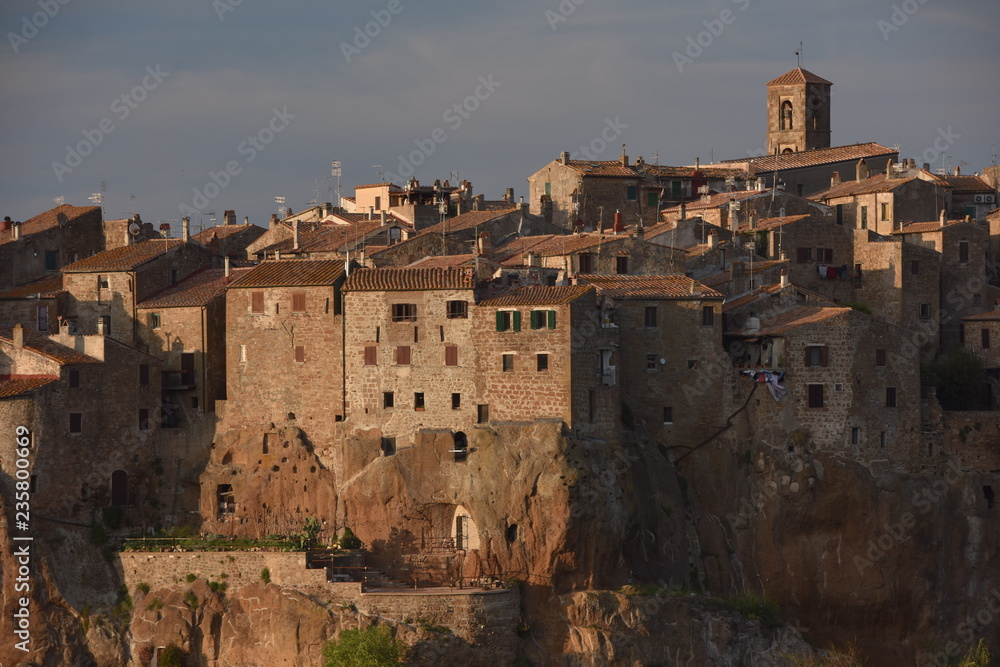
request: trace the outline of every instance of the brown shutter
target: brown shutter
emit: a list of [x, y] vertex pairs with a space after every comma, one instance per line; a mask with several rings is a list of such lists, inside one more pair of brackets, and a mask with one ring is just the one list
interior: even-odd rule
[[295, 362], [300, 363], [305, 363], [305, 357], [304, 346], [295, 346]]
[[453, 345], [445, 347], [445, 362], [446, 366], [458, 366], [458, 347]]
[[256, 291], [252, 293], [252, 313], [264, 313], [264, 293], [260, 291]]
[[398, 346], [396, 349], [396, 363], [399, 365], [410, 365], [411, 361], [411, 348], [408, 346]]
[[377, 365], [377, 346], [366, 346], [364, 349], [364, 365]]
[[305, 304], [306, 302], [306, 296], [304, 292], [292, 292], [292, 312], [305, 312], [306, 308]]
[[824, 367], [828, 366], [828, 349], [825, 345], [820, 348], [820, 366]]

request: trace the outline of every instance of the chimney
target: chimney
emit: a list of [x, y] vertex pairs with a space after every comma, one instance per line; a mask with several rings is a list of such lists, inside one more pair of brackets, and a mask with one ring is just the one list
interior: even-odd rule
[[890, 180], [894, 178], [895, 173], [894, 166], [892, 160], [888, 160], [886, 166], [886, 170], [885, 177], [886, 175], [886, 180]]
[[926, 162], [924, 163], [923, 164], [922, 169], [925, 171], [929, 171], [930, 169], [930, 164]]
[[961, 174], [960, 169], [960, 165], [956, 165], [956, 166], [954, 169], [954, 175], [956, 176], [960, 176]]
[[570, 152], [564, 151], [560, 153], [559, 163], [566, 165], [570, 159]]
[[789, 277], [787, 268], [782, 268], [780, 276], [780, 287], [784, 288], [788, 287], [789, 283]]
[[224, 259], [224, 276], [227, 282], [231, 275], [231, 264], [230, 257], [227, 255]]
[[690, 287], [690, 292], [692, 296], [701, 296], [702, 292], [702, 285], [696, 280], [692, 279]]
[[10, 216], [6, 216], [2, 222], [0, 227], [0, 231], [6, 232], [11, 229], [12, 223]]
[[861, 158], [856, 165], [856, 179], [854, 180], [861, 181], [869, 179], [869, 170], [867, 164], [863, 158]]
[[717, 233], [714, 229], [708, 234], [707, 243], [709, 248], [713, 248], [717, 247], [718, 237]]
[[526, 256], [526, 264], [529, 268], [535, 266], [536, 257], [533, 251], [529, 251]]
[[625, 167], [629, 167], [629, 157], [625, 151], [625, 145], [623, 145], [622, 152], [620, 158], [620, 162], [621, 166]]
[[832, 175], [831, 180], [831, 187], [837, 186], [841, 184], [841, 180], [840, 176], [839, 171], [835, 171]]
[[271, 214], [269, 225], [269, 230], [273, 233], [278, 223], [279, 219], [277, 214]]
[[700, 169], [700, 157], [696, 157], [695, 169], [697, 170]]
[[13, 343], [16, 348], [23, 348], [24, 344], [24, 328], [20, 323], [16, 323], [13, 328]]
[[638, 243], [644, 243], [644, 227], [640, 224], [636, 230], [636, 239]]
[[783, 249], [779, 252], [779, 257], [780, 261], [787, 261], [788, 257], [788, 255], [787, 250]]
[[236, 225], [236, 215], [235, 210], [225, 210], [224, 215], [224, 225]]
[[187, 243], [190, 239], [190, 217], [186, 216], [182, 218], [182, 240]]
[[368, 210], [367, 217], [368, 221], [373, 219], [374, 207], [369, 205]]
[[625, 228], [623, 221], [623, 216], [620, 211], [621, 210], [616, 210], [614, 217], [614, 219], [612, 231], [616, 234], [624, 232]]
[[682, 198], [680, 205], [680, 220], [685, 220], [686, 218], [686, 203], [684, 199]]
[[293, 238], [293, 250], [299, 250], [299, 220], [297, 219], [292, 222]]
[[489, 257], [492, 253], [491, 235], [487, 232], [482, 232], [479, 236], [477, 246], [478, 254], [482, 256]]
[[243, 222], [244, 226], [248, 226], [250, 224], [249, 221], [249, 217], [247, 216], [245, 216], [243, 220]]
[[504, 201], [509, 203], [513, 203], [514, 197], [514, 188], [506, 188], [504, 196]]
[[947, 213], [945, 209], [941, 209], [939, 216], [939, 222], [941, 227], [946, 226], [947, 222]]
[[386, 216], [386, 212], [383, 208], [383, 210], [380, 210], [380, 222], [381, 226], [385, 226], [387, 221]]
[[19, 240], [21, 237], [20, 221], [18, 221], [13, 223], [12, 231], [14, 240]]

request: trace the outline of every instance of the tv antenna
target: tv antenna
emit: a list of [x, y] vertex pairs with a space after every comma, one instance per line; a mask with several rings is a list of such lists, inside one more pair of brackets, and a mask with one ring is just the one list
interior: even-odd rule
[[803, 49], [803, 44], [800, 39], [799, 49], [795, 52], [797, 59], [797, 67], [800, 68], [801, 66], [801, 57]]
[[279, 217], [284, 217], [284, 212], [283, 208], [286, 202], [286, 198], [283, 196], [276, 196], [274, 200], [278, 207], [278, 211]]
[[382, 164], [371, 165], [374, 170], [375, 168], [379, 178], [379, 183], [384, 182], [384, 168]]
[[340, 207], [341, 193], [341, 182], [340, 182], [342, 171], [342, 165], [340, 160], [332, 161], [331, 166], [331, 178], [335, 177], [337, 180], [337, 200], [336, 205]]
[[101, 180], [101, 188], [100, 192], [92, 193], [88, 198], [91, 202], [100, 206], [102, 210], [102, 218], [105, 214], [106, 190], [106, 181]]
[[54, 203], [58, 206], [63, 204], [65, 200], [65, 196], [58, 196], [53, 199]]

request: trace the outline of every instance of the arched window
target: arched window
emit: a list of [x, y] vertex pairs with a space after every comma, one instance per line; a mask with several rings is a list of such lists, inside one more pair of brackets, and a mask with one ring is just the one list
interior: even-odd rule
[[780, 130], [793, 130], [792, 115], [792, 105], [790, 101], [786, 101], [781, 104], [780, 123]]
[[128, 494], [127, 483], [127, 473], [122, 470], [115, 470], [111, 476], [111, 505], [116, 506], [123, 506], [127, 505]]
[[795, 152], [790, 148], [785, 148], [782, 152], [783, 154], [787, 154]]

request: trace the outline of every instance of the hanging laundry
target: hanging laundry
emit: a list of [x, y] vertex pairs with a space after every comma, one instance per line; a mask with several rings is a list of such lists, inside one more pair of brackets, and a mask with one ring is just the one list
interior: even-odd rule
[[838, 271], [837, 267], [830, 265], [827, 269], [827, 279], [837, 279], [837, 271]]
[[844, 280], [848, 278], [847, 268], [846, 264], [837, 268], [837, 275], [839, 279]]
[[825, 278], [827, 277], [827, 273], [828, 265], [823, 264], [819, 264], [821, 265], [818, 265], [818, 270], [820, 278]]

